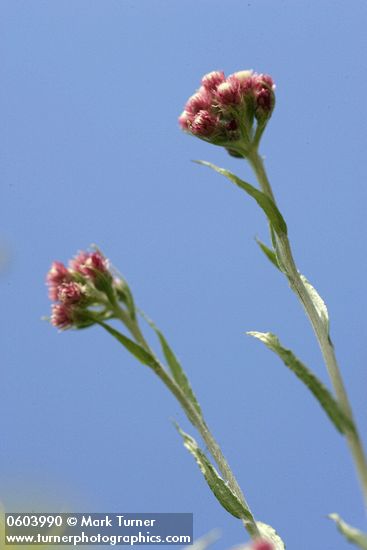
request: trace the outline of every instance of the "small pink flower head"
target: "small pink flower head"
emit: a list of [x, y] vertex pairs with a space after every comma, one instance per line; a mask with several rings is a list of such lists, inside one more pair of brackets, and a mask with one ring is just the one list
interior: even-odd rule
[[91, 253], [85, 263], [85, 269], [92, 269], [94, 273], [96, 271], [102, 273], [107, 273], [109, 270], [109, 264], [108, 260], [99, 252], [97, 251], [92, 253]]
[[71, 280], [71, 276], [68, 270], [63, 263], [58, 261], [54, 261], [51, 265], [51, 267], [46, 277], [46, 283], [49, 288], [49, 296], [51, 300], [57, 300], [58, 288], [61, 283], [67, 282]]
[[65, 280], [66, 278], [70, 276], [68, 271], [64, 264], [63, 263], [58, 261], [54, 261], [51, 265], [51, 267], [48, 273], [47, 272], [46, 280], [48, 284], [55, 284], [55, 285], [59, 284]]
[[229, 80], [225, 81], [216, 88], [215, 97], [218, 102], [220, 107], [233, 106], [240, 104], [242, 99], [240, 86], [238, 81], [234, 79]]
[[61, 303], [61, 304], [52, 304], [51, 324], [57, 328], [61, 330], [65, 330], [72, 327], [73, 325], [72, 309], [65, 304]]
[[82, 300], [85, 296], [83, 286], [79, 283], [73, 281], [69, 282], [65, 282], [58, 286], [58, 290], [57, 297], [60, 302], [66, 305], [76, 304]]
[[213, 71], [203, 76], [202, 81], [201, 81], [204, 88], [210, 92], [214, 92], [221, 83], [225, 82], [225, 76], [223, 71]]
[[109, 263], [107, 259], [98, 251], [93, 252], [89, 252], [81, 251], [75, 258], [69, 262], [70, 264], [70, 268], [80, 274], [88, 278], [94, 279], [100, 275], [109, 275]]
[[89, 257], [90, 252], [80, 251], [74, 258], [69, 261], [70, 270], [78, 273], [84, 275], [83, 271], [84, 265], [86, 261]]
[[266, 540], [262, 540], [258, 539], [260, 540], [256, 540], [251, 547], [251, 550], [274, 550], [274, 548], [273, 544]]
[[183, 111], [178, 120], [180, 125], [181, 129], [185, 131], [189, 131], [191, 127], [191, 126], [194, 116], [190, 114], [186, 111]]
[[190, 115], [196, 115], [200, 111], [209, 109], [212, 103], [212, 99], [211, 95], [205, 88], [201, 87], [195, 94], [190, 97], [185, 106], [185, 111]]
[[264, 84], [268, 86], [270, 89], [275, 90], [275, 85], [273, 80], [271, 76], [266, 74], [259, 74], [258, 76], [257, 74], [257, 79], [258, 83], [264, 85]]
[[205, 110], [201, 110], [195, 117], [191, 125], [190, 129], [193, 134], [199, 137], [208, 138], [212, 136], [216, 131], [218, 127], [218, 117]]
[[268, 118], [270, 117], [275, 104], [275, 98], [274, 93], [275, 87], [274, 83], [272, 79], [269, 75], [259, 74], [261, 75], [255, 75], [254, 82], [255, 95], [256, 103], [256, 114], [255, 112], [257, 118]]
[[248, 93], [252, 92], [254, 85], [253, 74], [253, 70], [245, 70], [234, 73], [227, 78], [227, 81], [235, 83], [238, 87], [242, 96]]
[[263, 110], [269, 112], [272, 108], [272, 93], [269, 89], [263, 88], [263, 89], [259, 91], [256, 97], [256, 102], [258, 107], [259, 107]]

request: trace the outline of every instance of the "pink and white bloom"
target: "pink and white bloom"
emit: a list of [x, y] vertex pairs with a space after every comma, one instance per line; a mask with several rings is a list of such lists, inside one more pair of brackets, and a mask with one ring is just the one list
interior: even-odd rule
[[264, 74], [260, 74], [254, 76], [254, 85], [255, 97], [257, 110], [256, 117], [263, 116], [268, 116], [274, 108], [274, 94], [275, 86], [273, 80], [269, 75]]
[[185, 111], [192, 115], [198, 114], [197, 113], [202, 110], [206, 110], [210, 108], [212, 103], [212, 97], [210, 93], [202, 86], [195, 94], [190, 97], [185, 106]]
[[51, 300], [58, 300], [58, 288], [62, 283], [71, 281], [71, 275], [69, 271], [62, 262], [54, 261], [51, 265], [51, 267], [46, 276], [46, 283], [49, 288], [49, 296]]
[[259, 74], [257, 75], [256, 76], [256, 80], [258, 84], [263, 85], [267, 85], [270, 89], [275, 90], [275, 85], [271, 76], [266, 74]]
[[73, 281], [69, 282], [65, 282], [58, 286], [58, 290], [57, 297], [60, 302], [64, 304], [75, 304], [81, 301], [85, 296], [84, 287], [79, 283]]
[[266, 111], [270, 111], [272, 108], [272, 100], [273, 102], [271, 91], [266, 88], [262, 88], [256, 95], [256, 103], [258, 107]]
[[192, 122], [193, 122], [194, 116], [186, 111], [183, 111], [178, 120], [179, 120], [179, 124], [182, 130], [190, 130]]
[[72, 310], [68, 305], [64, 304], [53, 304], [52, 307], [51, 320], [51, 324], [57, 328], [61, 330], [65, 330], [72, 327], [73, 323]]
[[223, 71], [213, 71], [203, 76], [202, 81], [202, 85], [206, 90], [210, 92], [214, 92], [221, 83], [225, 82], [225, 76]]
[[191, 132], [195, 135], [202, 137], [208, 137], [212, 136], [215, 132], [218, 126], [218, 117], [205, 110], [201, 110], [195, 117], [191, 125]]
[[109, 274], [109, 263], [107, 259], [98, 251], [92, 252], [88, 252], [82, 251], [73, 259], [69, 261], [70, 269], [88, 278], [95, 279], [98, 274]]
[[228, 80], [228, 79], [218, 86], [215, 93], [215, 97], [219, 104], [219, 106], [225, 107], [228, 106], [235, 106], [240, 104], [242, 99], [240, 84], [236, 79]]
[[253, 77], [253, 70], [248, 70], [246, 71], [241, 71], [234, 73], [227, 78], [227, 82], [234, 83], [238, 86], [242, 99], [246, 98], [246, 96], [254, 92], [255, 81]]

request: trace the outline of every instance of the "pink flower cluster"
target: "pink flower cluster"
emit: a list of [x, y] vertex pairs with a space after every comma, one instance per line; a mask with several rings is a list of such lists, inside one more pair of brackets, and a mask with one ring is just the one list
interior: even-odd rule
[[259, 74], [249, 70], [236, 72], [226, 78], [222, 71], [214, 71], [207, 74], [202, 78], [201, 86], [194, 95], [190, 97], [186, 104], [183, 112], [179, 118], [179, 123], [182, 129], [196, 136], [211, 142], [222, 145], [243, 138], [241, 131], [241, 118], [248, 118], [244, 121], [247, 126], [251, 126], [254, 117], [263, 120], [270, 117], [274, 104], [274, 91], [275, 87], [271, 76]]
[[70, 328], [75, 324], [77, 311], [82, 305], [86, 303], [87, 295], [86, 289], [88, 284], [93, 285], [98, 277], [102, 275], [109, 275], [109, 268], [107, 259], [98, 251], [92, 252], [81, 251], [74, 259], [70, 260], [68, 269], [63, 263], [58, 261], [54, 261], [46, 277], [46, 281], [49, 291], [49, 298], [56, 303], [52, 304], [51, 324], [60, 329], [65, 329]]

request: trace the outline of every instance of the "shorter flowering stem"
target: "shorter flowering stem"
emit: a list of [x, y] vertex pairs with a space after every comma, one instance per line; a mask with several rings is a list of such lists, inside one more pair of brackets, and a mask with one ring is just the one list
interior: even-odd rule
[[[217, 464], [220, 471], [226, 481], [233, 492], [248, 511], [252, 515], [248, 504], [228, 463], [223, 454], [219, 445], [216, 441], [206, 423], [200, 416], [177, 385], [162, 367], [159, 371], [155, 371], [166, 386], [177, 399], [185, 411], [188, 418], [197, 429], [212, 456]], [[251, 519], [245, 519], [242, 520], [245, 527], [249, 534], [253, 538], [258, 538], [260, 534], [253, 516]]]
[[222, 452], [220, 447], [211, 433], [205, 421], [188, 399], [181, 389], [169, 375], [160, 361], [148, 344], [141, 331], [137, 321], [132, 321], [127, 313], [116, 303], [113, 304], [114, 314], [119, 318], [128, 329], [137, 342], [154, 358], [154, 363], [150, 366], [155, 373], [169, 390], [174, 395], [181, 405], [191, 423], [196, 427], [208, 449], [217, 464], [220, 471], [228, 485], [239, 500], [248, 511], [251, 518], [242, 519], [245, 528], [251, 537], [255, 539], [261, 537], [255, 520], [252, 515], [248, 504], [229, 465]]
[[[336, 358], [334, 348], [329, 335], [302, 280], [295, 263], [289, 240], [285, 233], [280, 237], [276, 236], [282, 267], [289, 281], [291, 287], [299, 299], [304, 308], [313, 328], [323, 356], [331, 382], [340, 406], [344, 413], [350, 420], [354, 428], [350, 430], [345, 434], [356, 468], [361, 483], [365, 504], [367, 508], [367, 461], [354, 419], [351, 407]], [[247, 158], [254, 170], [262, 190], [267, 195], [276, 203], [262, 160], [257, 151], [253, 151]]]
[[149, 346], [141, 331], [137, 321], [131, 319], [130, 315], [122, 309], [115, 300], [112, 304], [113, 310], [117, 318], [120, 319], [129, 331], [136, 341], [138, 343], [147, 351], [152, 355], [152, 351]]

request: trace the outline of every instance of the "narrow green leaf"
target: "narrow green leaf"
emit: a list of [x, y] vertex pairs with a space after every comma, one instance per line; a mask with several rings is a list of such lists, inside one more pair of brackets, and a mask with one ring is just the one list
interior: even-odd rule
[[180, 363], [162, 332], [158, 328], [151, 319], [149, 319], [141, 310], [140, 313], [155, 332], [157, 335], [160, 342], [165, 359], [173, 377], [177, 384], [181, 389], [198, 413], [202, 418], [202, 411], [195, 395], [191, 387], [188, 379]]
[[367, 550], [367, 534], [364, 533], [348, 524], [342, 520], [338, 514], [333, 513], [328, 516], [336, 523], [338, 529], [345, 537], [348, 541], [354, 544], [363, 550]]
[[280, 269], [279, 266], [277, 258], [276, 253], [266, 245], [260, 240], [256, 237], [256, 241], [260, 248], [264, 254], [274, 266], [278, 269]]
[[240, 519], [246, 519], [254, 522], [254, 519], [250, 511], [242, 504], [238, 498], [227, 485], [225, 481], [220, 476], [217, 471], [192, 437], [184, 432], [177, 426], [176, 426], [184, 441], [184, 445], [194, 457], [210, 488], [221, 505], [233, 516]]
[[273, 544], [274, 550], [285, 550], [285, 544], [276, 531], [270, 526], [262, 522], [257, 521], [256, 524], [260, 532], [261, 536], [265, 539], [269, 541]]
[[270, 232], [273, 249], [274, 252], [276, 257], [278, 266], [281, 272], [282, 271], [287, 277], [287, 271], [283, 264], [281, 257], [282, 257], [281, 251], [279, 245], [279, 239], [278, 239], [272, 226], [270, 226]]
[[117, 292], [120, 298], [126, 305], [132, 319], [135, 320], [136, 318], [136, 309], [132, 293], [128, 284], [125, 279], [121, 278], [119, 282], [121, 286], [117, 285]]
[[319, 294], [316, 290], [306, 278], [306, 277], [301, 274], [300, 275], [303, 283], [311, 299], [324, 326], [328, 335], [329, 332], [329, 317], [327, 307], [325, 303]]
[[209, 167], [220, 174], [226, 177], [247, 193], [249, 195], [256, 200], [256, 201], [265, 213], [271, 225], [278, 235], [287, 234], [287, 225], [279, 210], [273, 200], [257, 188], [244, 181], [229, 171], [221, 168], [209, 162], [197, 160], [199, 161], [193, 161], [199, 164]]
[[322, 383], [290, 350], [283, 347], [276, 336], [271, 333], [263, 333], [254, 331], [246, 333], [262, 341], [268, 348], [279, 356], [287, 367], [296, 374], [296, 375], [310, 390], [319, 402], [337, 429], [340, 433], [345, 433], [354, 429], [353, 424], [340, 408], [338, 403], [326, 387]]
[[115, 338], [137, 359], [143, 364], [152, 367], [154, 367], [156, 364], [154, 357], [139, 344], [135, 343], [135, 342], [118, 331], [106, 323], [101, 321], [97, 323], [100, 325]]

